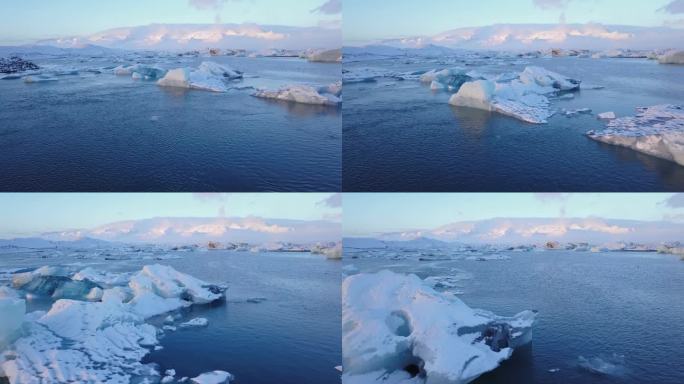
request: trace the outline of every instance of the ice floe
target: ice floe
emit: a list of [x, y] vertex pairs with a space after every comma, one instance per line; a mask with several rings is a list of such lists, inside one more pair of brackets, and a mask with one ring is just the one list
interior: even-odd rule
[[527, 67], [516, 77], [508, 76], [500, 80], [478, 80], [464, 83], [454, 95], [450, 98], [449, 103], [456, 106], [475, 108], [491, 111], [514, 117], [526, 122], [538, 124], [546, 123], [548, 118], [554, 114], [549, 108], [550, 104], [548, 96], [554, 95], [559, 96], [562, 92], [577, 91], [580, 86], [580, 81], [572, 79], [539, 67]]
[[179, 325], [182, 328], [200, 327], [204, 327], [208, 325], [208, 319], [204, 318], [194, 318], [190, 320]]
[[243, 77], [242, 73], [221, 65], [211, 62], [203, 62], [197, 69], [187, 68], [179, 68], [168, 71], [165, 76], [156, 83], [161, 86], [169, 87], [204, 90], [216, 92], [226, 92], [228, 89], [227, 80], [235, 80]]
[[332, 106], [337, 106], [341, 104], [341, 92], [342, 88], [340, 83], [333, 83], [335, 84], [317, 88], [306, 85], [292, 85], [283, 87], [277, 90], [259, 89], [252, 95], [259, 98], [273, 99], [306, 104]]
[[224, 371], [217, 370], [212, 372], [204, 373], [196, 377], [191, 379], [192, 382], [198, 384], [228, 384], [234, 379], [233, 375], [229, 373]]
[[654, 106], [637, 108], [638, 113], [632, 117], [623, 117], [611, 120], [607, 124], [606, 128], [602, 130], [592, 130], [587, 133], [588, 137], [601, 142], [630, 148], [643, 153], [684, 165], [684, 107], [676, 105], [663, 104]]
[[[153, 365], [141, 364], [141, 359], [158, 344], [158, 328], [144, 321], [148, 317], [193, 304], [204, 304], [224, 298], [224, 288], [204, 282], [166, 266], [151, 265], [132, 275], [126, 285], [90, 290], [82, 300], [60, 299], [54, 302], [49, 311], [38, 311], [24, 315], [23, 301], [16, 292], [5, 288], [0, 289], [0, 307], [3, 313], [0, 329], [14, 330], [23, 317], [22, 332], [0, 355], [0, 375], [7, 377], [12, 384], [81, 382], [116, 383], [142, 382], [147, 378], [158, 381], [160, 376]], [[109, 275], [86, 269], [71, 276], [64, 268], [44, 267], [31, 272], [16, 275], [12, 283], [24, 290], [31, 289], [48, 294], [60, 291], [69, 291], [70, 284], [75, 284], [79, 293], [84, 291], [79, 284], [95, 284], [88, 278], [118, 285], [122, 281]], [[141, 308], [142, 298], [153, 308]], [[174, 305], [158, 305], [171, 301]], [[12, 317], [4, 317], [5, 313], [11, 313]]]
[[511, 356], [515, 348], [531, 341], [531, 331], [537, 314], [532, 311], [524, 311], [512, 317], [501, 317], [487, 311], [472, 309], [455, 296], [436, 292], [430, 285], [414, 275], [396, 274], [387, 270], [372, 274], [362, 273], [345, 278], [342, 289], [343, 311], [343, 383], [365, 382], [399, 383], [412, 377], [422, 378], [415, 383], [466, 383], [495, 368], [504, 360]]
[[46, 75], [37, 75], [33, 76], [27, 76], [23, 78], [24, 82], [27, 83], [39, 83], [54, 82], [59, 80], [55, 77], [50, 76]]

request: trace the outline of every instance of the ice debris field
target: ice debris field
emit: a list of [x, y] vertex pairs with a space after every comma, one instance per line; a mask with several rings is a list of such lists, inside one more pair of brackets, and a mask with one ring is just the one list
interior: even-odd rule
[[345, 277], [342, 289], [343, 315], [343, 381], [348, 384], [359, 383], [417, 383], [459, 384], [471, 382], [481, 375], [498, 367], [501, 362], [511, 357], [515, 349], [531, 341], [536, 312], [527, 310], [510, 317], [502, 317], [485, 310], [472, 309], [458, 298], [434, 290], [429, 283], [412, 274], [405, 275], [384, 270], [377, 273], [363, 273]]
[[[418, 81], [434, 92], [446, 92], [450, 94], [448, 104], [458, 107], [474, 108], [504, 115], [532, 124], [547, 124], [552, 116], [559, 115], [571, 118], [580, 115], [593, 115], [607, 125], [605, 129], [586, 132], [587, 137], [604, 143], [626, 147], [653, 156], [684, 165], [683, 141], [684, 127], [684, 116], [681, 105], [660, 105], [639, 107], [637, 116], [620, 118], [612, 111], [594, 113], [590, 107], [573, 109], [555, 108], [554, 101], [574, 99], [579, 91], [602, 89], [601, 85], [585, 84], [579, 79], [574, 79], [538, 66], [527, 65], [521, 72], [480, 73], [476, 68], [489, 66], [493, 63], [526, 64], [524, 59], [540, 57], [520, 55], [514, 60], [504, 52], [492, 53], [493, 57], [481, 58], [481, 54], [461, 52], [454, 58], [444, 57], [439, 60], [428, 54], [400, 52], [402, 56], [393, 51], [385, 53], [378, 47], [360, 48], [360, 53], [354, 50], [349, 61], [357, 64], [344, 68], [343, 73], [343, 84], [375, 83], [382, 79], [401, 81]], [[669, 51], [661, 54], [617, 51], [605, 53], [594, 53], [591, 58], [646, 58], [657, 59], [660, 64], [683, 64], [684, 51]], [[434, 62], [442, 64], [441, 68], [403, 72], [383, 69], [372, 65], [358, 65], [366, 61], [401, 60], [403, 64], [426, 64]], [[460, 62], [461, 66], [448, 66], [448, 62]], [[553, 56], [562, 56], [564, 52], [554, 53]]]
[[[222, 371], [207, 372], [194, 378], [176, 378], [173, 368], [161, 374], [153, 364], [144, 364], [140, 361], [153, 349], [160, 348], [159, 341], [165, 333], [176, 329], [172, 324], [181, 318], [179, 311], [190, 306], [207, 304], [225, 299], [226, 286], [208, 283], [177, 271], [171, 267], [157, 264], [144, 266], [136, 273], [99, 272], [89, 267], [76, 272], [64, 267], [48, 266], [12, 275], [12, 287], [0, 286], [0, 351], [0, 377], [7, 377], [12, 384], [78, 382], [82, 383], [177, 382], [208, 383], [228, 383], [234, 378], [230, 373]], [[26, 313], [26, 298], [45, 297], [55, 300], [49, 310]], [[177, 325], [182, 328], [207, 326], [207, 319], [195, 318]], [[168, 314], [162, 330], [147, 322], [150, 318]]]
[[[341, 81], [330, 84], [292, 84], [276, 89], [267, 89], [248, 84], [242, 80], [257, 78], [255, 74], [246, 74], [242, 71], [211, 61], [211, 56], [196, 66], [177, 66], [201, 55], [197, 52], [188, 53], [187, 59], [183, 54], [179, 57], [151, 53], [139, 54], [130, 53], [126, 56], [108, 58], [115, 62], [128, 62], [120, 65], [85, 65], [91, 61], [86, 59], [54, 57], [47, 56], [49, 64], [39, 66], [27, 59], [17, 56], [6, 58], [0, 58], [0, 80], [21, 80], [28, 84], [59, 82], [64, 76], [94, 76], [106, 74], [132, 78], [133, 80], [155, 82], [158, 86], [163, 87], [224, 93], [233, 90], [249, 90], [252, 96], [304, 104], [336, 107], [342, 103], [342, 92]], [[323, 52], [313, 51], [304, 56], [311, 62], [339, 62], [329, 58], [336, 53], [328, 51]], [[150, 63], [151, 58], [157, 58], [160, 64]], [[60, 63], [52, 63], [53, 59], [58, 59]], [[266, 57], [281, 57], [276, 54]]]

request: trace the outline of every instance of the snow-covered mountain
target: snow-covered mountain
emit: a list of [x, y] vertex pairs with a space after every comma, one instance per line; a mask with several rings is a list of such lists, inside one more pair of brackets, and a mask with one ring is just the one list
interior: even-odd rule
[[54, 46], [64, 48], [78, 48], [90, 45], [129, 50], [164, 50], [171, 51], [210, 48], [227, 48], [252, 50], [256, 51], [274, 48], [281, 49], [338, 48], [342, 45], [342, 30], [317, 27], [299, 27], [245, 24], [150, 24], [152, 25], [111, 29], [88, 36], [76, 36], [40, 41], [36, 44]]
[[684, 48], [684, 30], [666, 27], [645, 27], [591, 24], [498, 24], [490, 26], [453, 29], [433, 36], [417, 36], [379, 41], [374, 44], [398, 48], [421, 48], [432, 46], [467, 49], [508, 50], [512, 51], [549, 49], [553, 48], [574, 49], [605, 50], [622, 48], [641, 49]]
[[[430, 229], [383, 233], [373, 238], [386, 242], [405, 241], [427, 243], [432, 240], [470, 244], [535, 244], [549, 241], [572, 242], [586, 242], [596, 244], [621, 241], [653, 243], [681, 241], [684, 233], [684, 223], [675, 223], [663, 221], [643, 221], [594, 218], [496, 218], [480, 221], [463, 221], [451, 223], [434, 229]], [[358, 241], [361, 246], [365, 243], [379, 245], [369, 240]]]
[[40, 236], [41, 239], [52, 241], [72, 241], [86, 238], [125, 243], [180, 244], [190, 244], [205, 243], [209, 241], [220, 242], [241, 242], [253, 244], [264, 244], [274, 242], [308, 243], [340, 241], [341, 235], [341, 224], [327, 221], [309, 221], [248, 217], [244, 218], [156, 218], [118, 222], [91, 229], [47, 233]]

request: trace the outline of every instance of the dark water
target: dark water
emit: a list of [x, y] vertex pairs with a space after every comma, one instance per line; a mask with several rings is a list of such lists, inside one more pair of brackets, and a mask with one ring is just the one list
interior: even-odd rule
[[[384, 80], [368, 84], [345, 84], [343, 135], [344, 166], [343, 189], [347, 191], [661, 191], [683, 190], [684, 186], [684, 167], [627, 149], [595, 142], [584, 136], [587, 131], [602, 127], [603, 123], [590, 114], [570, 118], [557, 114], [545, 125], [528, 124], [509, 117], [478, 110], [448, 105], [449, 93], [432, 91], [417, 81]], [[668, 66], [645, 60], [556, 58], [529, 60], [527, 64], [502, 63], [470, 67], [485, 73], [519, 72], [526, 65], [537, 65], [589, 83], [604, 86], [603, 90], [583, 90], [572, 100], [552, 101], [553, 109], [591, 108], [595, 114], [612, 110], [619, 116], [634, 115], [636, 107], [668, 103], [680, 104], [684, 102], [684, 66]], [[345, 68], [368, 67], [399, 71], [426, 70], [460, 65], [421, 62], [405, 64], [397, 59], [345, 63]]]
[[[268, 101], [252, 97], [250, 89], [217, 93], [159, 87], [153, 82], [134, 81], [129, 77], [117, 77], [110, 73], [63, 76], [55, 83], [26, 84], [21, 80], [0, 80], [0, 153], [0, 190], [15, 191], [328, 191], [341, 189], [341, 111], [337, 108]], [[328, 84], [340, 80], [340, 64], [313, 64], [299, 59], [256, 59], [223, 57], [177, 62], [150, 59], [151, 63], [170, 68], [196, 65], [203, 60], [225, 63], [252, 76], [235, 85], [276, 88], [286, 84]], [[93, 63], [62, 63], [79, 67]]]
[[[531, 383], [555, 383], [582, 384], [586, 383], [673, 384], [684, 382], [684, 351], [681, 347], [684, 331], [681, 323], [684, 318], [684, 304], [681, 294], [684, 289], [684, 263], [676, 257], [651, 253], [587, 253], [558, 251], [534, 253], [510, 253], [512, 261], [468, 261], [420, 262], [416, 260], [347, 259], [344, 264], [352, 264], [362, 271], [375, 271], [385, 268], [400, 272], [415, 273], [422, 277], [454, 274], [454, 268], [471, 273], [473, 278], [462, 281], [460, 298], [471, 307], [490, 310], [500, 315], [512, 315], [527, 308], [539, 310], [531, 346], [516, 351], [511, 358], [494, 371], [477, 379], [476, 384]], [[592, 373], [579, 366], [579, 355], [586, 358], [601, 357], [606, 360], [621, 360], [613, 374], [603, 375]]]
[[[201, 257], [201, 262], [185, 262], [184, 271], [200, 278], [214, 281], [223, 279], [229, 282], [226, 305], [214, 308], [195, 307], [188, 317], [201, 316], [210, 320], [207, 328], [181, 330], [167, 334], [160, 344], [165, 348], [150, 354], [147, 360], [158, 363], [163, 369], [176, 368], [177, 377], [188, 376], [193, 377], [200, 373], [220, 369], [230, 372], [236, 376], [235, 384], [264, 384], [277, 383], [290, 384], [313, 383], [327, 384], [340, 383], [340, 374], [334, 367], [341, 364], [341, 344], [340, 333], [341, 313], [340, 290], [340, 262], [326, 260], [322, 257], [305, 254], [285, 254], [279, 253], [252, 255], [248, 253], [212, 252]], [[245, 301], [254, 298], [265, 300], [257, 304]]]
[[[123, 272], [139, 270], [144, 265], [157, 263], [171, 266], [179, 271], [212, 283], [228, 283], [226, 303], [191, 307], [177, 323], [203, 316], [210, 321], [207, 327], [180, 329], [174, 332], [166, 332], [160, 344], [164, 349], [147, 354], [143, 362], [157, 364], [162, 373], [168, 369], [176, 369], [176, 379], [186, 376], [191, 378], [208, 371], [223, 370], [235, 375], [235, 384], [300, 384], [305, 383], [332, 384], [340, 382], [340, 374], [334, 367], [341, 364], [341, 350], [340, 327], [341, 321], [340, 274], [341, 262], [328, 260], [323, 256], [304, 253], [261, 253], [217, 251], [206, 252], [176, 253], [183, 258], [162, 261], [144, 260], [102, 261], [100, 257], [89, 254], [85, 257], [71, 254], [52, 257], [53, 251], [0, 255], [0, 271], [15, 268], [33, 268], [44, 265], [68, 265], [78, 270], [88, 266], [101, 270]], [[29, 311], [49, 309], [51, 302], [45, 298], [27, 302]], [[160, 327], [165, 315], [149, 321]]]

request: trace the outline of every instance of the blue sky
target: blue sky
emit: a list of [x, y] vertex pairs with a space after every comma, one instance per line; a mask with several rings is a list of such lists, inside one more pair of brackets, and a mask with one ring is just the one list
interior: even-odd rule
[[658, 220], [677, 218], [681, 220], [684, 216], [684, 195], [649, 193], [587, 194], [525, 194], [521, 193], [471, 194], [393, 194], [372, 193], [368, 194], [344, 194], [344, 209], [343, 232], [344, 236], [369, 236], [380, 233], [420, 229], [433, 229], [445, 224], [460, 221], [478, 220], [501, 217], [510, 218], [520, 217], [551, 218], [567, 217], [572, 218], [598, 217], [611, 219]]
[[338, 217], [340, 212], [339, 195], [333, 194], [304, 193], [280, 194], [272, 193], [252, 194], [75, 194], [0, 194], [0, 238], [31, 236], [45, 232], [73, 229], [87, 229], [118, 221], [150, 218], [155, 217], [181, 217], [256, 216], [270, 218], [313, 220]]
[[299, 0], [293, 1], [271, 0], [102, 0], [0, 0], [0, 44], [28, 42], [39, 39], [79, 35], [88, 35], [112, 28], [145, 25], [153, 23], [200, 23], [209, 24], [219, 21], [226, 23], [251, 23], [296, 26], [316, 26], [320, 21], [339, 18], [339, 14], [334, 14], [334, 9], [329, 7], [320, 11], [313, 11], [325, 4], [326, 0]]
[[[428, 1], [404, 0], [344, 0], [344, 38], [346, 43], [362, 42], [371, 40], [422, 35], [434, 35], [454, 28], [483, 26], [502, 23], [525, 24], [557, 24], [563, 14], [567, 23], [582, 23], [593, 22], [618, 25], [653, 26], [662, 26], [669, 20], [681, 20], [684, 14], [661, 9], [674, 0], [488, 0], [482, 1], [460, 0], [432, 0]], [[670, 7], [676, 12], [680, 7]]]

